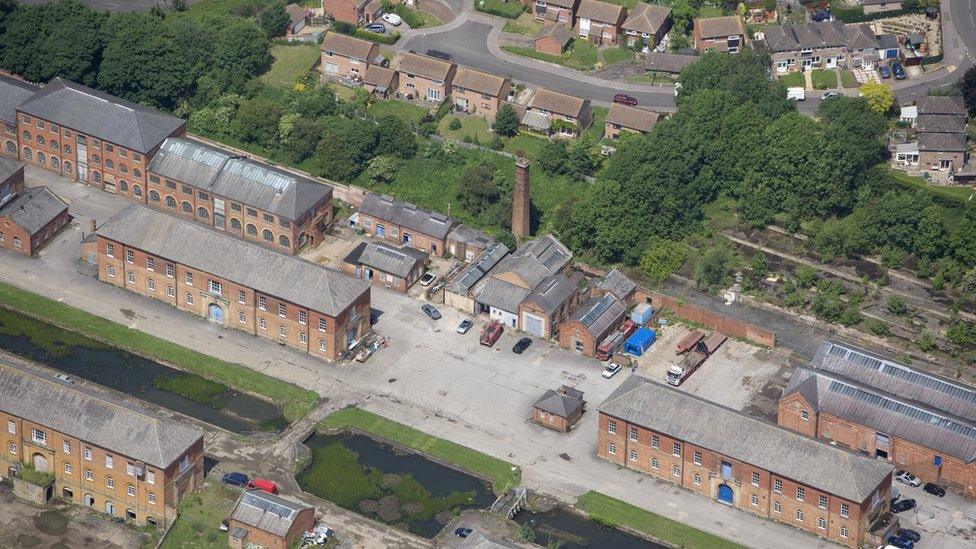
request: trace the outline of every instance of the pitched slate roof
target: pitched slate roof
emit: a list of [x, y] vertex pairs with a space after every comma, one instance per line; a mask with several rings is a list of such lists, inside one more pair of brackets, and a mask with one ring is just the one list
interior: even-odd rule
[[493, 271], [491, 275], [512, 274], [520, 281], [525, 289], [534, 289], [548, 277], [560, 272], [572, 260], [572, 252], [553, 236], [548, 234], [526, 242], [511, 255], [504, 258]]
[[732, 36], [745, 34], [743, 24], [741, 18], [737, 16], [722, 16], [724, 17], [700, 18], [694, 20], [694, 26], [699, 29], [699, 35], [703, 38], [711, 38]]
[[787, 24], [779, 26], [770, 26], [764, 29], [764, 40], [767, 47], [771, 52], [786, 52], [804, 49], [812, 49], [838, 47], [847, 45], [849, 38], [845, 25], [840, 21], [826, 21], [798, 25], [792, 24]]
[[916, 127], [919, 133], [933, 132], [938, 133], [966, 133], [966, 116], [935, 114], [922, 114], [917, 117]]
[[609, 295], [592, 297], [582, 303], [571, 314], [570, 321], [579, 321], [590, 335], [597, 337], [616, 324], [623, 318], [627, 310], [627, 303], [611, 294]]
[[16, 125], [17, 119], [16, 108], [26, 101], [40, 89], [38, 87], [28, 83], [12, 77], [0, 74], [0, 121], [6, 122]]
[[88, 87], [56, 77], [17, 109], [18, 110], [102, 140], [145, 154], [157, 147], [160, 143], [183, 126], [185, 121], [158, 111], [127, 101]]
[[325, 37], [321, 45], [320, 50], [324, 52], [332, 52], [347, 57], [363, 60], [368, 60], [370, 52], [374, 46], [373, 42], [349, 36], [335, 32], [328, 32]]
[[636, 288], [636, 284], [618, 269], [614, 268], [601, 279], [597, 285], [597, 290], [605, 291], [612, 294], [617, 298], [622, 300], [628, 297]]
[[573, 31], [567, 25], [560, 23], [552, 23], [542, 27], [534, 39], [537, 40], [544, 38], [552, 38], [561, 48], [565, 48], [573, 37]]
[[925, 96], [917, 101], [918, 111], [919, 114], [952, 114], [966, 116], [967, 112], [963, 98], [959, 96]]
[[630, 12], [629, 15], [622, 25], [623, 29], [652, 35], [657, 33], [662, 26], [666, 23], [671, 14], [671, 8], [669, 7], [638, 1]]
[[616, 124], [626, 128], [632, 129], [644, 132], [650, 132], [659, 119], [661, 115], [650, 111], [616, 103], [612, 103], [605, 119], [606, 123]]
[[968, 150], [968, 147], [965, 134], [951, 133], [918, 133], [918, 143], [920, 151], [947, 152], [959, 152]]
[[69, 206], [61, 198], [45, 187], [31, 187], [20, 193], [12, 200], [0, 208], [0, 216], [8, 216], [17, 225], [32, 235], [36, 234], [65, 210]]
[[783, 393], [783, 398], [798, 392], [816, 410], [931, 449], [939, 453], [953, 456], [967, 462], [976, 461], [976, 424], [918, 402], [913, 394], [891, 394], [837, 374], [797, 367]]
[[477, 246], [478, 247], [484, 249], [493, 244], [495, 240], [483, 232], [463, 224], [457, 224], [448, 235], [448, 239], [454, 241]]
[[475, 297], [476, 301], [485, 305], [508, 312], [516, 314], [519, 306], [533, 291], [497, 278], [492, 277], [488, 277], [481, 286]]
[[697, 60], [698, 56], [672, 53], [652, 52], [646, 55], [645, 62], [645, 70], [670, 73], [680, 73], [683, 69]]
[[369, 291], [370, 283], [348, 276], [337, 271], [230, 236], [214, 229], [133, 203], [107, 221], [96, 233], [100, 236], [214, 275], [309, 309], [334, 317], [345, 310], [360, 296]]
[[547, 5], [551, 5], [569, 9], [573, 9], [576, 5], [579, 0], [544, 0]]
[[454, 64], [437, 58], [412, 52], [407, 52], [401, 56], [398, 69], [399, 72], [415, 75], [431, 80], [445, 82]]
[[363, 84], [371, 85], [383, 92], [389, 90], [392, 85], [392, 81], [396, 72], [390, 69], [376, 65], [370, 65], [364, 74], [363, 79]]
[[396, 247], [381, 243], [371, 243], [361, 242], [343, 261], [350, 264], [359, 264], [376, 269], [383, 272], [393, 274], [406, 279], [418, 264], [426, 264], [428, 257], [428, 253], [409, 247]]
[[204, 189], [208, 189], [214, 194], [258, 208], [293, 221], [298, 219], [332, 193], [331, 187], [308, 178], [284, 171], [264, 163], [234, 155], [196, 140], [184, 138], [168, 138], [161, 146], [148, 167], [148, 172]]
[[573, 416], [582, 409], [584, 404], [583, 397], [583, 392], [571, 387], [563, 385], [558, 391], [549, 389], [534, 403], [534, 407], [544, 412], [566, 418]]
[[575, 280], [560, 273], [546, 278], [539, 284], [533, 292], [529, 294], [525, 301], [534, 304], [547, 313], [551, 313], [560, 308], [563, 304], [567, 302], [577, 290], [577, 286]]
[[456, 223], [454, 219], [442, 214], [426, 210], [408, 202], [399, 201], [390, 196], [368, 193], [359, 209], [360, 212], [382, 220], [386, 220], [416, 232], [439, 239], [444, 239]]
[[24, 168], [25, 164], [17, 159], [11, 158], [4, 156], [0, 156], [0, 184], [5, 182], [16, 173]]
[[615, 24], [624, 16], [626, 10], [623, 6], [597, 0], [582, 0], [580, 3], [576, 13], [576, 18], [586, 18], [594, 21], [606, 23]]
[[445, 287], [445, 291], [465, 295], [480, 281], [485, 277], [485, 276], [509, 251], [508, 247], [503, 243], [495, 243], [486, 248], [477, 258], [462, 269]]
[[532, 99], [530, 107], [536, 110], [543, 110], [571, 117], [579, 118], [590, 100], [585, 100], [577, 97], [543, 88], [540, 87]]
[[283, 537], [287, 534], [300, 511], [311, 508], [296, 502], [256, 489], [243, 491], [229, 517], [229, 518], [250, 526], [258, 530], [270, 533], [276, 536]]
[[500, 95], [507, 78], [466, 67], [458, 67], [452, 82], [453, 86], [486, 94], [496, 97]]
[[892, 466], [792, 432], [636, 375], [631, 375], [600, 405], [599, 410], [603, 413], [653, 430], [769, 471], [778, 475], [857, 503], [864, 502], [891, 473]]
[[0, 358], [0, 410], [125, 456], [164, 469], [181, 458], [191, 446], [203, 437], [203, 431], [191, 425], [160, 417], [141, 407], [83, 385], [61, 381], [42, 371], [16, 364], [5, 358]]
[[288, 14], [290, 18], [290, 28], [300, 21], [305, 19], [306, 14], [304, 8], [303, 8], [297, 4], [289, 4], [285, 9]]
[[865, 23], [849, 25], [845, 28], [848, 38], [847, 44], [849, 48], [866, 50], [877, 49], [879, 46], [878, 39], [869, 25]]

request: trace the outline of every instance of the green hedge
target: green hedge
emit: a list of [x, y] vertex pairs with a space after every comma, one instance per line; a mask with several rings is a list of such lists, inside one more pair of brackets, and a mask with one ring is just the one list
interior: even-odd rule
[[354, 34], [357, 37], [366, 40], [389, 45], [395, 44], [399, 39], [401, 35], [400, 35], [399, 31], [395, 31], [390, 34], [382, 34], [370, 32], [362, 29], [357, 29]]
[[510, 0], [506, 3], [501, 0], [474, 0], [476, 10], [486, 13], [510, 19], [517, 19], [522, 13], [528, 9], [528, 6], [524, 6], [516, 0]]
[[835, 18], [845, 23], [859, 23], [873, 21], [879, 19], [883, 19], [905, 15], [921, 13], [925, 13], [925, 8], [915, 7], [901, 8], [903, 9], [868, 14], [864, 13], [862, 8], [859, 6], [855, 8], [838, 8], [831, 5], [831, 12]]

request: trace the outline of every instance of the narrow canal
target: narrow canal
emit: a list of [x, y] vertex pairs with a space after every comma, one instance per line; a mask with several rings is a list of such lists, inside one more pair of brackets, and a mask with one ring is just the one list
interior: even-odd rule
[[601, 548], [626, 549], [667, 549], [666, 546], [632, 536], [620, 530], [605, 527], [578, 514], [561, 508], [557, 508], [550, 511], [538, 513], [524, 510], [514, 518], [518, 523], [531, 528], [534, 538], [533, 542], [544, 547], [558, 547], [562, 549]]
[[416, 454], [400, 452], [369, 437], [352, 434], [330, 435], [315, 434], [305, 442], [313, 452], [313, 462], [296, 478], [303, 490], [333, 502], [345, 508], [427, 538], [432, 538], [460, 511], [475, 508], [487, 508], [493, 503], [494, 497], [488, 484], [483, 480], [432, 461]]
[[84, 379], [237, 433], [280, 430], [287, 424], [279, 411], [273, 404], [249, 395], [238, 393], [225, 386], [104, 344], [81, 335], [0, 307], [0, 349], [61, 371], [72, 376]]

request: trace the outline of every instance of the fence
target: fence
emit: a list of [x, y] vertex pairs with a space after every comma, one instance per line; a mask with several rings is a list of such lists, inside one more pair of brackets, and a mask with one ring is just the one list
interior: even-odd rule
[[775, 348], [776, 344], [775, 332], [738, 320], [726, 316], [695, 305], [682, 303], [670, 296], [643, 289], [638, 289], [637, 294], [638, 299], [650, 303], [654, 309], [665, 308], [670, 309], [681, 318], [704, 326], [714, 331], [719, 331], [727, 335], [746, 340], [771, 348]]

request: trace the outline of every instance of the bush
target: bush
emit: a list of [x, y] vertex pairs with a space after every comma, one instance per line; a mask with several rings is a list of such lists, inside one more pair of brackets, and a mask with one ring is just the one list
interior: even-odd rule
[[891, 331], [887, 323], [881, 320], [876, 319], [872, 321], [870, 325], [870, 329], [875, 335], [882, 336], [891, 336]]
[[817, 272], [814, 268], [805, 265], [801, 265], [796, 270], [794, 274], [795, 275], [797, 284], [800, 288], [807, 289], [813, 286], [819, 280], [819, 276]]
[[461, 121], [459, 118], [455, 117], [450, 121], [449, 125], [449, 129], [455, 131], [461, 129], [462, 125]]
[[650, 242], [640, 262], [640, 269], [643, 274], [655, 282], [664, 282], [683, 265], [687, 257], [687, 248], [682, 243], [655, 237]]
[[934, 338], [931, 333], [927, 330], [923, 330], [919, 338], [918, 344], [920, 349], [925, 352], [929, 352], [935, 349], [935, 345]]
[[695, 286], [710, 291], [723, 287], [731, 285], [733, 281], [732, 272], [737, 265], [738, 259], [734, 252], [726, 247], [718, 246], [704, 250], [696, 265], [694, 271]]
[[947, 338], [953, 343], [959, 346], [967, 347], [976, 345], [976, 325], [965, 321], [957, 320], [951, 325], [946, 334]]
[[474, 0], [475, 10], [509, 19], [517, 19], [522, 13], [528, 9], [528, 6], [524, 6], [518, 2], [513, 1], [507, 2], [503, 2], [500, 0]]
[[887, 310], [892, 314], [899, 316], [901, 316], [907, 313], [907, 307], [904, 301], [901, 297], [897, 296], [890, 296], [887, 301]]

